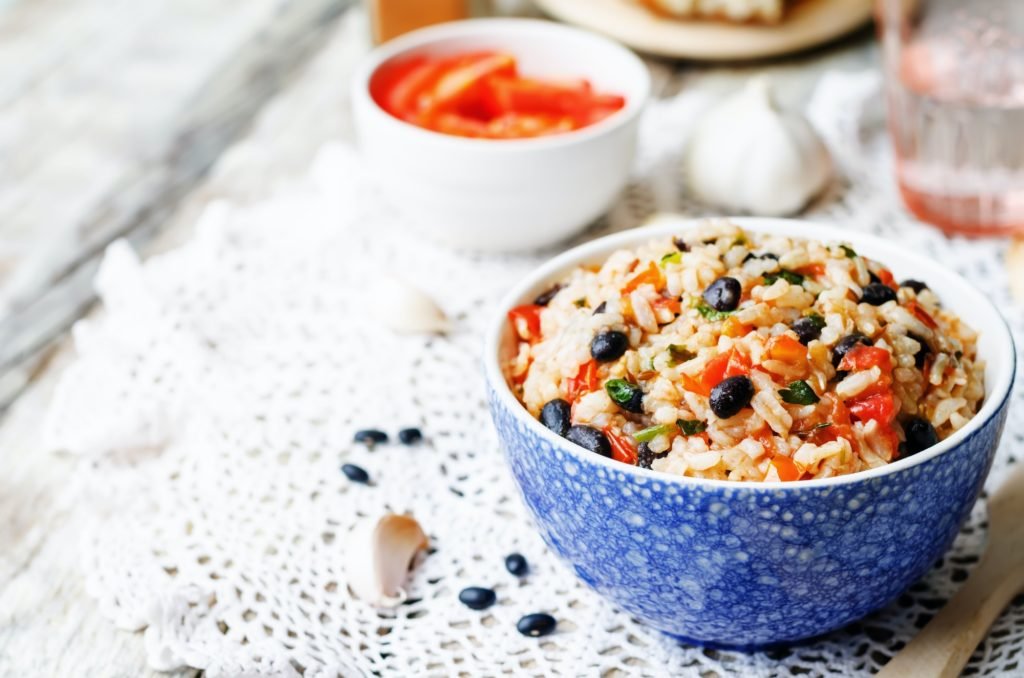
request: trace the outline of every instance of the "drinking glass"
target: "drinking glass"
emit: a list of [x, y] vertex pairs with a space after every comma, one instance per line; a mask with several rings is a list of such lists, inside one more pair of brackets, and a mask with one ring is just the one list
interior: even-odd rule
[[950, 233], [969, 235], [1004, 235], [1024, 232], [1024, 0], [875, 0], [882, 43], [889, 125], [895, 152], [897, 180], [906, 205], [916, 216]]

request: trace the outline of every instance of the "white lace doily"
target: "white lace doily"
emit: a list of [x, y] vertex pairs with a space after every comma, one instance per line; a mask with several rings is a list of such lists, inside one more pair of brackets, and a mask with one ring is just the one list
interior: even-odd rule
[[[489, 257], [452, 253], [409, 233], [381, 205], [350, 151], [341, 145], [325, 148], [309, 177], [262, 203], [244, 208], [217, 203], [204, 214], [194, 239], [179, 249], [141, 264], [124, 243], [111, 247], [97, 282], [104, 312], [74, 329], [79, 358], [64, 375], [47, 426], [53, 445], [82, 455], [81, 506], [96, 516], [81, 559], [89, 590], [112, 621], [124, 629], [144, 629], [149, 661], [157, 670], [189, 665], [218, 676], [490, 675], [727, 675], [857, 675], [875, 670], [925, 622], [966, 577], [984, 545], [985, 511], [981, 501], [948, 556], [895, 604], [851, 627], [789, 651], [748, 655], [683, 646], [639, 625], [585, 589], [547, 552], [529, 523], [501, 457], [487, 414], [478, 362], [481, 331], [502, 291], [550, 254]], [[929, 254], [971, 279], [1006, 310], [1020, 346], [1024, 346], [1024, 319], [1009, 301], [999, 242], [950, 241], [907, 217], [895, 195], [884, 136], [866, 102], [878, 99], [875, 74], [828, 74], [817, 90], [809, 110], [837, 157], [844, 177], [808, 216], [878, 233]], [[633, 182], [621, 202], [580, 240], [639, 224], [656, 211], [709, 212], [687, 199], [677, 167], [687, 130], [708, 99], [687, 93], [655, 103], [644, 117]], [[381, 613], [350, 597], [345, 586], [345, 545], [355, 520], [387, 510], [414, 513], [430, 535], [432, 550], [415, 569], [406, 604]], [[369, 321], [376, 275], [397, 271], [437, 298], [456, 324], [447, 338], [399, 337]], [[1019, 671], [1024, 640], [1024, 600], [1019, 600], [1000, 619], [972, 661], [971, 670], [991, 675]], [[351, 443], [354, 429], [374, 426], [393, 432], [409, 424], [422, 427], [428, 440], [418, 447], [382, 446], [370, 451]], [[998, 483], [1014, 453], [1024, 449], [1024, 418], [1012, 417], [988, 487]], [[523, 638], [514, 628], [521, 614], [546, 611], [560, 620], [557, 634], [541, 639]], [[456, 593], [468, 584], [495, 587], [500, 603], [484, 613], [459, 605]], [[503, 557], [514, 550], [527, 555], [532, 572], [520, 582], [504, 571]], [[344, 460], [362, 465], [374, 478], [373, 486], [352, 485], [338, 470]], [[1024, 408], [1024, 378], [1011, 407]]]

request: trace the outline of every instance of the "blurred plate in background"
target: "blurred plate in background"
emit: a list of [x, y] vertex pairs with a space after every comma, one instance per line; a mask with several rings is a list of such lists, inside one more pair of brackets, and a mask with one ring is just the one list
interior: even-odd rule
[[535, 0], [537, 5], [551, 16], [610, 36], [639, 51], [662, 56], [712, 61], [754, 59], [782, 55], [812, 47], [839, 37], [865, 24], [872, 15], [872, 0], [798, 0], [787, 12], [785, 19], [777, 25], [733, 24], [724, 21], [675, 19], [654, 14], [637, 0]]

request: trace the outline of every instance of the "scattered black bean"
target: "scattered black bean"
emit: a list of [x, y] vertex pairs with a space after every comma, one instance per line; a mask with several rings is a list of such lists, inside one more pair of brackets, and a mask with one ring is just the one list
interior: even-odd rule
[[838, 342], [833, 350], [832, 363], [834, 367], [838, 367], [843, 358], [849, 350], [858, 344], [871, 345], [872, 341], [862, 334], [855, 332], [844, 337]]
[[668, 452], [656, 453], [652, 451], [647, 442], [643, 442], [638, 445], [637, 454], [638, 455], [637, 466], [647, 469], [651, 469], [654, 460], [667, 456]]
[[583, 425], [576, 425], [569, 428], [565, 436], [568, 440], [590, 451], [605, 457], [611, 457], [611, 445], [604, 433], [598, 429]]
[[677, 249], [681, 252], [690, 252], [690, 247], [682, 238], [678, 237], [673, 237], [673, 243]]
[[355, 442], [364, 444], [371, 447], [377, 444], [382, 444], [387, 443], [389, 439], [387, 433], [376, 429], [364, 429], [356, 432], [353, 438]]
[[860, 299], [860, 303], [866, 303], [875, 306], [879, 306], [887, 302], [897, 300], [896, 292], [886, 285], [880, 282], [872, 282], [863, 288], [862, 295]]
[[571, 407], [569, 403], [562, 399], [555, 399], [543, 405], [540, 415], [540, 420], [542, 424], [560, 436], [565, 436], [569, 429], [570, 425]]
[[536, 297], [533, 302], [536, 305], [543, 306], [547, 306], [553, 299], [565, 286], [561, 283], [557, 283], [546, 291]]
[[726, 312], [733, 311], [738, 307], [742, 293], [742, 287], [739, 281], [731, 277], [726, 276], [718, 279], [709, 285], [703, 294], [703, 300], [716, 311]]
[[353, 482], [363, 484], [368, 484], [370, 480], [370, 477], [367, 471], [358, 465], [346, 463], [341, 466], [341, 470], [348, 479]]
[[905, 445], [906, 456], [910, 456], [929, 448], [935, 445], [939, 442], [937, 432], [930, 422], [920, 417], [913, 417], [904, 424], [904, 431], [906, 440]]
[[820, 316], [808, 316], [799, 318], [791, 326], [800, 341], [803, 345], [808, 345], [810, 342], [819, 338], [825, 323]]
[[882, 284], [881, 278], [873, 272], [869, 270], [868, 272], [869, 276], [869, 283], [875, 283]]
[[603, 301], [594, 309], [593, 314], [594, 315], [605, 313], [607, 306], [607, 302]]
[[900, 285], [902, 287], [908, 288], [912, 290], [917, 294], [919, 294], [924, 290], [929, 288], [926, 283], [916, 280], [912, 279], [908, 279], [903, 281]]
[[522, 555], [518, 553], [512, 553], [505, 558], [505, 566], [508, 572], [513, 575], [519, 577], [525, 576], [529, 570], [528, 560]]
[[921, 347], [914, 357], [915, 361], [915, 366], [919, 369], [923, 369], [927, 358], [932, 352], [931, 347], [925, 339], [913, 333], [908, 333], [908, 337], [918, 342]]
[[533, 613], [525, 616], [520, 619], [517, 624], [517, 629], [523, 636], [535, 637], [546, 636], [553, 632], [556, 628], [557, 622], [551, 615], [544, 613]]
[[423, 439], [423, 433], [419, 428], [413, 427], [400, 429], [398, 433], [398, 438], [401, 443], [405, 445], [415, 445]]
[[768, 252], [757, 254], [751, 252], [747, 254], [742, 263], [755, 259], [769, 259], [773, 260], [778, 261], [779, 259], [778, 255]]
[[624, 354], [630, 344], [627, 335], [622, 332], [614, 330], [610, 330], [597, 334], [591, 342], [591, 354], [593, 358], [601, 362], [607, 362], [616, 360]]
[[459, 601], [471, 609], [476, 610], [483, 610], [488, 608], [495, 604], [496, 600], [496, 593], [491, 589], [480, 587], [468, 587], [459, 592]]
[[710, 400], [711, 409], [719, 418], [726, 419], [735, 415], [749, 404], [754, 394], [754, 389], [752, 383], [746, 375], [740, 375], [725, 379], [712, 389]]

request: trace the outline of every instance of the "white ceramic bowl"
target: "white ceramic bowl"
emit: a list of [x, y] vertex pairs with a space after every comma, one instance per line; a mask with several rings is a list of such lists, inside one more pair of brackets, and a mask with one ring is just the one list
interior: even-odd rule
[[[438, 240], [457, 247], [485, 251], [519, 251], [540, 248], [568, 238], [606, 211], [625, 185], [633, 159], [639, 115], [650, 93], [650, 79], [646, 67], [632, 52], [607, 39], [570, 27], [541, 20], [485, 19], [442, 24], [410, 33], [373, 51], [357, 70], [351, 85], [357, 138], [363, 155], [383, 191], [406, 219]], [[420, 128], [389, 115], [371, 98], [369, 86], [374, 73], [386, 62], [419, 54], [450, 54], [485, 49], [505, 51], [517, 57], [520, 72], [528, 76], [555, 79], [588, 78], [596, 90], [625, 96], [626, 107], [599, 123], [573, 132], [534, 139], [484, 140], [445, 135]]]

